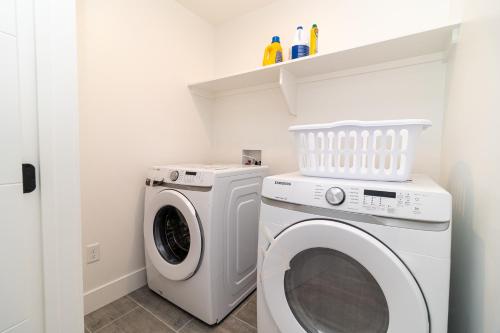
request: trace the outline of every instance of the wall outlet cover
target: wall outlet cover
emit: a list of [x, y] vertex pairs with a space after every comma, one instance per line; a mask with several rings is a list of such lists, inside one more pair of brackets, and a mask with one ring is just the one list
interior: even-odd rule
[[99, 261], [100, 259], [100, 244], [98, 243], [94, 243], [92, 244], [88, 244], [86, 247], [86, 252], [87, 262], [88, 264]]

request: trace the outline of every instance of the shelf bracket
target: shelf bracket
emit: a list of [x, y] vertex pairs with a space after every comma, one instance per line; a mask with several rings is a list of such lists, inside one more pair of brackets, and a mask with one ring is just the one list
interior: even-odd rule
[[460, 27], [455, 27], [452, 31], [450, 40], [450, 44], [455, 45], [458, 43], [460, 35]]
[[449, 37], [448, 44], [444, 52], [444, 62], [447, 62], [449, 57], [452, 55], [459, 41], [460, 35], [460, 27], [458, 26], [454, 28], [453, 29]]
[[297, 81], [294, 75], [281, 67], [280, 71], [279, 84], [281, 92], [283, 96], [288, 107], [289, 113], [296, 116], [297, 114], [296, 108], [297, 100]]

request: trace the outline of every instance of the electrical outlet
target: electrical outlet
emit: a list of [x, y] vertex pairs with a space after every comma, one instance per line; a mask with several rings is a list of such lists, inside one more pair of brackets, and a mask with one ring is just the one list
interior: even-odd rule
[[100, 259], [100, 244], [98, 243], [94, 243], [92, 244], [88, 244], [86, 247], [87, 262], [88, 264], [99, 261]]

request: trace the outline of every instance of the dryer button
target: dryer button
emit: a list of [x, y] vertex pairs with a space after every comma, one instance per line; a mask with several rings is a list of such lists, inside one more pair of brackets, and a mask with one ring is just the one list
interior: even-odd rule
[[335, 206], [339, 205], [343, 203], [345, 199], [345, 193], [341, 188], [337, 187], [333, 187], [329, 189], [328, 189], [326, 193], [325, 197], [328, 203]]

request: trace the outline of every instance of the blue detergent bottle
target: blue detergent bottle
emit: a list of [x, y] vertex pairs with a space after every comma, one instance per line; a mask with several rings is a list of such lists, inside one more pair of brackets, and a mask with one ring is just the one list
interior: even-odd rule
[[308, 56], [309, 54], [309, 44], [308, 39], [305, 32], [304, 31], [302, 26], [298, 26], [293, 40], [292, 49], [292, 59], [296, 59], [302, 57]]

